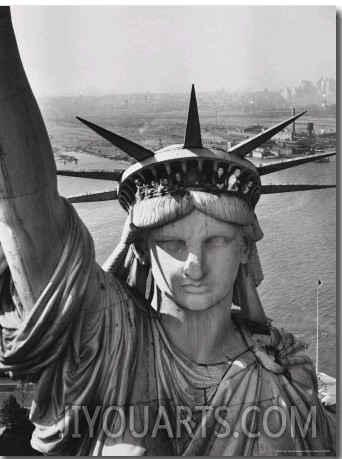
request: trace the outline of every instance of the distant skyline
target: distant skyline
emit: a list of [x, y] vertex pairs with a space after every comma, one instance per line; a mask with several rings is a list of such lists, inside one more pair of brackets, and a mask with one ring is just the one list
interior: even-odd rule
[[34, 93], [39, 97], [58, 95], [154, 92], [187, 92], [194, 81], [198, 92], [214, 91], [223, 88], [227, 91], [278, 89], [297, 86], [303, 78], [315, 82], [322, 76], [336, 79], [336, 8], [331, 6], [71, 6], [14, 6], [12, 12], [14, 26], [22, 59]]

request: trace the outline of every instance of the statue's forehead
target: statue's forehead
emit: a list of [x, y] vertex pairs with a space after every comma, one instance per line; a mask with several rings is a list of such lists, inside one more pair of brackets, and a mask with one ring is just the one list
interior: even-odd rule
[[150, 230], [153, 237], [163, 236], [174, 237], [189, 236], [189, 237], [202, 234], [209, 235], [218, 235], [235, 236], [239, 229], [238, 225], [220, 221], [211, 216], [196, 209], [195, 209], [187, 215], [170, 223], [164, 225], [154, 229]]

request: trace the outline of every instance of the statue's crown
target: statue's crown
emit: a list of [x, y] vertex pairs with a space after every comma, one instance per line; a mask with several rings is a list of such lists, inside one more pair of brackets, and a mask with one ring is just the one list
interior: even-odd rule
[[[304, 111], [226, 150], [204, 145], [202, 141], [195, 89], [193, 84], [190, 101], [184, 144], [172, 145], [154, 152], [114, 133], [81, 118], [77, 118], [100, 135], [135, 159], [136, 163], [123, 172], [118, 184], [118, 198], [121, 205], [127, 211], [135, 202], [168, 194], [176, 196], [189, 190], [200, 190], [212, 193], [222, 193], [238, 195], [254, 208], [263, 190], [260, 179], [261, 175], [288, 168], [318, 159], [316, 155], [279, 162], [257, 167], [245, 158], [246, 155], [269, 139], [305, 113]], [[272, 191], [269, 187], [268, 193], [287, 191], [296, 191], [296, 188], [281, 189], [282, 185]], [[329, 156], [335, 153], [328, 153], [320, 156]]]
[[190, 189], [211, 192], [220, 192], [235, 193], [246, 199], [253, 208], [260, 197], [260, 179], [256, 167], [250, 162], [227, 152], [202, 146], [187, 148], [183, 145], [173, 145], [155, 152], [154, 155], [128, 168], [123, 174], [119, 185], [118, 196], [121, 205], [126, 209], [136, 201], [147, 199], [167, 194], [178, 195]]

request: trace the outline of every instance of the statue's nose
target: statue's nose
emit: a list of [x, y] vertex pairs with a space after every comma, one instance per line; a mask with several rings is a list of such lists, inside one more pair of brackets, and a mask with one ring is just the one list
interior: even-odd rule
[[189, 254], [185, 263], [184, 268], [184, 273], [190, 278], [194, 280], [199, 280], [204, 276], [203, 261], [201, 255], [192, 253], [189, 253]]

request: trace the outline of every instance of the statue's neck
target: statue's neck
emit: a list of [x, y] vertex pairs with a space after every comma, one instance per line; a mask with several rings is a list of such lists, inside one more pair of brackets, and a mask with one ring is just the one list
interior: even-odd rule
[[163, 295], [160, 309], [162, 325], [171, 342], [178, 350], [195, 363], [204, 364], [212, 364], [222, 362], [229, 360], [237, 355], [244, 345], [241, 337], [232, 320], [231, 315], [232, 295], [230, 295], [214, 306], [208, 309], [201, 311], [193, 311], [186, 309], [180, 307], [169, 298]]

